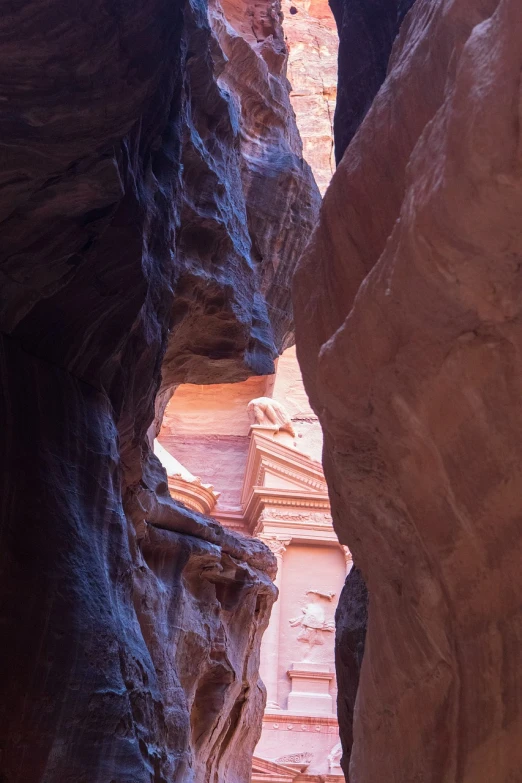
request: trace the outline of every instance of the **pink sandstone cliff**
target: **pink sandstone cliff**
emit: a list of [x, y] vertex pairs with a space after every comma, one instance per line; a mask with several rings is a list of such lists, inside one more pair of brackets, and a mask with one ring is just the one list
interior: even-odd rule
[[164, 402], [172, 385], [182, 382], [228, 382], [272, 371], [274, 358], [293, 335], [288, 283], [315, 218], [320, 197], [302, 155], [284, 74], [286, 53], [277, 5], [146, 0], [107, 4], [104, 0], [80, 0], [73, 8], [60, 0], [16, 4], [0, 19], [2, 91], [0, 192], [0, 449], [2, 686], [0, 696], [0, 778], [11, 783], [246, 783], [250, 773], [250, 757], [259, 734], [265, 693], [258, 674], [260, 638], [274, 598], [274, 558], [268, 549], [174, 503], [168, 496], [166, 474], [152, 455], [147, 437], [159, 388]]
[[324, 467], [330, 488], [335, 526], [341, 542], [348, 544], [370, 590], [368, 625], [353, 725], [340, 725], [345, 748], [354, 729], [349, 775], [356, 783], [434, 781], [441, 783], [503, 783], [520, 780], [522, 765], [522, 716], [519, 655], [521, 643], [521, 515], [522, 463], [520, 277], [522, 195], [520, 88], [522, 65], [522, 6], [518, 0], [417, 0], [403, 23], [388, 66], [388, 76], [347, 149], [323, 201], [320, 222], [296, 276], [294, 301], [298, 353], [311, 400], [322, 421], [325, 439]]
[[310, 165], [321, 193], [325, 192], [335, 168], [333, 136], [333, 125], [337, 91], [337, 70], [338, 36], [334, 19], [327, 0], [284, 0], [283, 5], [285, 38], [289, 51], [287, 72], [292, 88], [290, 95], [303, 145], [303, 156]]

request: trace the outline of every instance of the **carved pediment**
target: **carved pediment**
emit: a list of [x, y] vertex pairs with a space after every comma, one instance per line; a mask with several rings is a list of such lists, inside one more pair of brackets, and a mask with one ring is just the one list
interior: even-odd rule
[[273, 432], [253, 427], [251, 434], [247, 464], [241, 499], [245, 522], [248, 530], [255, 535], [262, 529], [265, 513], [276, 514], [286, 510], [290, 523], [297, 513], [302, 518], [298, 521], [309, 521], [312, 525], [317, 523], [314, 514], [328, 515], [327, 525], [331, 525], [327, 487], [321, 465], [310, 457], [286, 442], [277, 439]]
[[322, 469], [320, 464], [307, 455], [279, 441], [274, 437], [253, 428], [251, 432], [250, 444], [242, 496], [242, 503], [246, 505], [254, 487], [298, 489], [309, 493], [323, 493], [327, 491], [327, 486]]
[[299, 771], [278, 762], [271, 761], [254, 756], [252, 762], [252, 783], [259, 783], [265, 779], [272, 781], [278, 781], [278, 783], [291, 783], [296, 777]]

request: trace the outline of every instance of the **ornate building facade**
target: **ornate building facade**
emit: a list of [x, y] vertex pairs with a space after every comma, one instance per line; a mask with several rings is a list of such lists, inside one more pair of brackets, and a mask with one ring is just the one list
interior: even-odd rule
[[263, 540], [275, 554], [279, 566], [276, 581], [279, 593], [261, 649], [261, 675], [267, 691], [267, 705], [252, 770], [252, 783], [283, 781], [299, 783], [342, 780], [336, 708], [336, 686], [334, 664], [334, 613], [351, 559], [349, 552], [339, 544], [333, 530], [326, 484], [320, 462], [322, 440], [319, 424], [306, 398], [294, 350], [290, 348], [278, 361], [276, 375], [231, 385], [179, 387], [168, 405], [156, 449], [166, 467], [172, 494], [193, 508], [216, 517], [223, 524]]

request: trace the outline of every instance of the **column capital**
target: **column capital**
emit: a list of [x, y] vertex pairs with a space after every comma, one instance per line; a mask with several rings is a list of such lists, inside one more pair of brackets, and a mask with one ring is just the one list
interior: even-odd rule
[[291, 542], [292, 538], [288, 536], [260, 533], [258, 537], [273, 553], [276, 556], [282, 556], [286, 550], [286, 548]]

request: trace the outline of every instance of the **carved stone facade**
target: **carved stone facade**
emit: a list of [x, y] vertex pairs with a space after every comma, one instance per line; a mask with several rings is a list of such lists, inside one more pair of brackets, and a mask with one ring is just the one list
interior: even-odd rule
[[160, 460], [167, 473], [169, 493], [175, 500], [179, 501], [189, 508], [203, 514], [211, 514], [219, 497], [219, 493], [214, 491], [212, 484], [204, 483], [199, 476], [195, 476], [170, 454], [155, 439], [154, 444], [154, 453]]
[[319, 422], [311, 413], [293, 349], [289, 349], [278, 361], [276, 375], [229, 386], [179, 387], [168, 406], [159, 439], [168, 452], [221, 493], [212, 512], [223, 524], [260, 539], [274, 552], [278, 568], [275, 583], [279, 591], [261, 647], [261, 675], [268, 694], [261, 738], [255, 752], [252, 781], [291, 781], [342, 780], [338, 749], [339, 739], [336, 712], [336, 682], [334, 666], [334, 615], [344, 579], [351, 566], [350, 552], [339, 544], [333, 530], [328, 493], [320, 461], [322, 443]]

